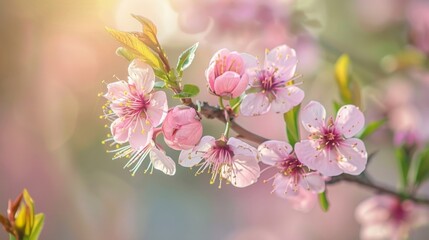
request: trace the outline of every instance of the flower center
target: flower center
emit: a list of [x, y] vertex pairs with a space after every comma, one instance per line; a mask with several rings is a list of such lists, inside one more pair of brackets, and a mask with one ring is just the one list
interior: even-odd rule
[[273, 71], [266, 70], [264, 69], [259, 72], [257, 77], [261, 85], [261, 88], [265, 91], [271, 91], [275, 88], [276, 88], [278, 84], [277, 85], [275, 77]]
[[277, 163], [276, 166], [280, 171], [280, 172], [286, 176], [294, 176], [299, 177], [303, 172], [304, 171], [302, 163], [294, 156], [289, 156], [282, 161]]
[[328, 148], [328, 149], [332, 149], [338, 147], [344, 140], [343, 136], [337, 131], [334, 125], [332, 117], [328, 122], [328, 126], [322, 129], [321, 134], [322, 145]]
[[[212, 175], [210, 181], [211, 185], [215, 182], [218, 175], [219, 175], [220, 184], [219, 187], [220, 189], [222, 178], [235, 174], [232, 169], [232, 166], [234, 154], [230, 147], [225, 141], [221, 140], [217, 140], [212, 148], [207, 151], [204, 157], [206, 161], [203, 165], [203, 172], [208, 166], [208, 172]], [[224, 166], [228, 166], [227, 170], [225, 170]]]

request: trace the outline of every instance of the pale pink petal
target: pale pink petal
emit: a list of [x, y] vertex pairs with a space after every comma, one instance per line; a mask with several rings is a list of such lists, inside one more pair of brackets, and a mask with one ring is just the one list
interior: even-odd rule
[[142, 149], [147, 146], [147, 145], [151, 140], [153, 136], [153, 129], [151, 125], [143, 121], [138, 121], [130, 130], [130, 135], [129, 140], [130, 146], [134, 149], [138, 150]]
[[128, 91], [129, 93], [129, 88], [127, 83], [126, 82], [121, 80], [116, 82], [110, 83], [107, 86], [108, 92], [103, 96], [106, 98], [111, 101], [123, 98]]
[[391, 207], [395, 204], [396, 199], [392, 197], [383, 195], [376, 195], [376, 196], [369, 198], [358, 205], [355, 212], [355, 216], [357, 221], [361, 224], [366, 225], [370, 225], [382, 222], [387, 222], [390, 216], [390, 211]]
[[270, 140], [265, 142], [260, 145], [259, 144], [258, 150], [259, 156], [262, 162], [268, 165], [274, 166], [277, 162], [282, 161], [287, 158], [292, 151], [292, 147], [289, 143], [281, 141], [274, 140]]
[[234, 98], [238, 97], [247, 89], [248, 85], [249, 78], [247, 74], [246, 73], [241, 76], [241, 80], [240, 80], [235, 88], [232, 92], [232, 94], [231, 92], [232, 98]]
[[347, 138], [349, 138], [355, 135], [363, 128], [365, 121], [364, 115], [363, 114], [359, 109], [359, 108], [353, 105], [346, 105], [342, 107], [338, 111], [335, 123], [337, 129]]
[[295, 210], [303, 212], [307, 212], [314, 208], [316, 204], [317, 200], [317, 195], [314, 193], [310, 191], [305, 190], [301, 188], [298, 190], [298, 194], [294, 196], [290, 196], [286, 198], [292, 205], [292, 206]]
[[150, 159], [155, 169], [159, 170], [168, 175], [174, 175], [176, 171], [176, 167], [175, 162], [162, 151], [156, 148], [153, 148], [150, 153]]
[[367, 152], [364, 143], [360, 139], [352, 138], [344, 140], [339, 147], [338, 152], [338, 166], [346, 173], [354, 175], [358, 175], [364, 171], [366, 166], [367, 160]]
[[159, 125], [159, 124], [163, 122], [167, 114], [168, 110], [167, 98], [165, 92], [161, 91], [157, 91], [151, 95], [150, 104], [147, 109], [146, 111], [147, 115], [147, 118], [150, 122], [153, 127], [155, 127]]
[[326, 176], [335, 176], [340, 174], [343, 172], [338, 166], [335, 153], [326, 149], [321, 149], [320, 143], [312, 140], [303, 140], [295, 144], [295, 152], [299, 161], [313, 170], [319, 171], [321, 173]]
[[236, 138], [232, 137], [230, 137], [227, 142], [228, 146], [230, 146], [235, 155], [240, 155], [252, 157], [256, 159], [257, 153], [256, 149], [252, 146]]
[[260, 175], [260, 168], [257, 161], [255, 157], [248, 156], [242, 155], [235, 155], [233, 161], [231, 170], [228, 165], [224, 165], [221, 170], [222, 177], [226, 178], [229, 182], [236, 187], [240, 187], [241, 188], [246, 187], [256, 182]]
[[259, 70], [259, 60], [255, 57], [251, 55], [246, 53], [242, 53], [241, 56], [243, 58], [245, 65], [246, 72], [250, 81], [251, 83], [257, 75], [257, 74]]
[[240, 107], [241, 113], [245, 116], [254, 116], [263, 114], [267, 113], [270, 109], [270, 104], [269, 100], [264, 93], [252, 93], [248, 94], [244, 97]]
[[275, 97], [276, 97], [271, 106], [272, 111], [276, 112], [277, 113], [283, 113], [287, 112], [293, 108], [294, 107], [301, 103], [304, 98], [304, 90], [303, 92], [300, 88], [293, 86], [289, 86], [277, 91], [276, 90]]
[[212, 90], [210, 91], [214, 91], [214, 87], [215, 77], [216, 77], [214, 71], [215, 65], [213, 62], [205, 72], [206, 78], [206, 79], [209, 85], [209, 88]]
[[297, 59], [295, 50], [285, 45], [281, 45], [269, 51], [266, 56], [265, 64], [265, 68], [270, 67], [278, 69], [276, 73], [277, 78], [284, 80], [289, 80], [294, 76], [296, 69], [297, 63]]
[[300, 187], [299, 185], [295, 185], [294, 180], [291, 176], [286, 176], [280, 173], [277, 173], [273, 181], [273, 188], [275, 193], [280, 197], [284, 198], [291, 197], [297, 195]]
[[122, 121], [122, 118], [117, 118], [116, 120], [112, 122], [111, 127], [111, 131], [114, 141], [118, 143], [123, 143], [127, 142], [130, 134], [130, 130], [128, 126], [127, 128], [124, 121]]
[[325, 123], [326, 116], [326, 112], [325, 108], [318, 102], [316, 101], [312, 101], [304, 107], [301, 111], [300, 116], [301, 121], [304, 127], [308, 132], [312, 133], [316, 132], [320, 132]]
[[[222, 96], [231, 96], [233, 92], [239, 83], [241, 79], [240, 75], [239, 74], [235, 72], [227, 71], [221, 75], [216, 78], [214, 84], [214, 90], [215, 94]], [[245, 89], [241, 90], [244, 91], [244, 90]]]
[[203, 158], [206, 153], [211, 147], [215, 145], [215, 138], [211, 136], [204, 136], [200, 141], [200, 143], [192, 149], [188, 150], [182, 150], [179, 156], [179, 161], [178, 161], [181, 166], [187, 167], [191, 167], [199, 163]]
[[[174, 139], [173, 145], [171, 145], [167, 142], [171, 141], [166, 138], [165, 139], [166, 143], [171, 147], [176, 150], [180, 150], [189, 149], [193, 148], [200, 140], [203, 131], [202, 126], [200, 122], [197, 122], [182, 126], [176, 133]], [[176, 148], [172, 146], [177, 146]]]
[[360, 234], [360, 238], [363, 240], [369, 240], [388, 239], [403, 239], [401, 238], [394, 238], [393, 236], [396, 231], [397, 231], [394, 227], [394, 225], [383, 222], [380, 222], [376, 224], [362, 226], [362, 228]]
[[319, 173], [315, 172], [311, 172], [303, 176], [303, 179], [300, 180], [300, 183], [301, 187], [305, 190], [312, 191], [316, 193], [320, 193], [324, 191], [325, 189], [325, 181], [321, 175]]
[[146, 94], [152, 91], [153, 88], [155, 83], [155, 76], [152, 67], [138, 59], [134, 59], [130, 64], [128, 68], [129, 78], [129, 83], [135, 85], [137, 91]]
[[224, 60], [224, 66], [220, 68], [225, 68], [224, 71], [224, 72], [229, 71], [235, 72], [239, 74], [239, 75], [243, 75], [245, 71], [245, 63], [243, 59], [240, 54], [234, 51], [232, 52], [230, 52]]

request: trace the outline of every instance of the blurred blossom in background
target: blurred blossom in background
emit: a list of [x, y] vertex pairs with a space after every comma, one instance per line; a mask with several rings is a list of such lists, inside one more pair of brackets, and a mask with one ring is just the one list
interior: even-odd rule
[[[410, 141], [422, 144], [429, 139], [427, 123], [429, 116], [428, 100], [429, 78], [427, 59], [429, 48], [429, 7], [427, 1], [411, 0], [335, 0], [327, 1], [305, 0], [232, 1], [224, 0], [130, 0], [58, 1], [48, 0], [32, 1], [16, 0], [0, 2], [1, 55], [0, 61], [0, 206], [5, 212], [8, 199], [18, 195], [24, 187], [30, 190], [38, 211], [46, 213], [45, 226], [40, 239], [225, 239], [229, 240], [252, 239], [359, 239], [360, 226], [354, 217], [355, 207], [373, 193], [356, 186], [343, 183], [329, 187], [331, 210], [325, 214], [317, 207], [308, 213], [298, 212], [285, 200], [269, 194], [272, 187], [261, 182], [240, 190], [226, 185], [221, 190], [209, 184], [208, 176], [195, 177], [189, 169], [179, 167], [174, 179], [156, 171], [151, 175], [140, 172], [133, 177], [122, 167], [124, 162], [112, 161], [101, 141], [109, 131], [99, 119], [103, 102], [96, 94], [105, 90], [105, 84], [127, 77], [128, 63], [114, 53], [119, 44], [104, 30], [107, 26], [127, 31], [140, 29], [139, 24], [131, 17], [131, 13], [146, 16], [157, 24], [161, 43], [173, 62], [182, 51], [199, 40], [200, 46], [195, 61], [184, 76], [184, 81], [196, 84], [203, 90], [207, 88], [204, 73], [211, 56], [221, 48], [252, 53], [263, 59], [265, 50], [284, 43], [296, 48], [299, 61], [298, 68], [306, 95], [303, 104], [314, 98], [328, 106], [338, 97], [333, 75], [333, 63], [340, 54], [349, 53], [363, 89], [366, 105], [364, 110], [369, 121], [388, 115], [392, 119], [380, 134], [372, 136], [367, 143], [369, 153], [379, 150], [369, 167], [369, 173], [388, 186], [396, 186], [397, 175], [392, 153], [393, 141]], [[271, 113], [258, 117], [241, 117], [238, 121], [245, 127], [267, 138], [285, 141], [284, 121], [280, 115]], [[221, 122], [203, 120], [205, 136], [222, 131]], [[428, 227], [411, 231], [411, 239], [427, 239]], [[216, 105], [217, 99], [205, 90], [197, 97]], [[419, 189], [422, 196], [429, 196], [428, 184]], [[271, 122], [266, 128], [258, 128], [261, 122]], [[171, 152], [172, 159], [177, 159], [179, 152]], [[0, 240], [7, 236], [1, 231]]]

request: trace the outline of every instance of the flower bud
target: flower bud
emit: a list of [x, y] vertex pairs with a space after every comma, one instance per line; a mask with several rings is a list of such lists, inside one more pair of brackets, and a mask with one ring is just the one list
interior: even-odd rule
[[181, 150], [190, 149], [196, 145], [200, 140], [202, 136], [202, 125], [200, 121], [201, 119], [200, 117], [194, 108], [181, 105], [183, 106], [177, 106], [171, 109], [170, 109], [162, 126], [162, 129], [164, 136], [165, 141], [169, 147], [177, 150]]
[[0, 223], [3, 225], [4, 229], [8, 232], [18, 240], [23, 239], [32, 239], [37, 240], [41, 231], [43, 227], [44, 221], [44, 214], [35, 214], [34, 208], [34, 204], [33, 200], [25, 188], [24, 191], [19, 195], [15, 201], [9, 201], [8, 212], [7, 217], [0, 215]]
[[235, 51], [231, 52], [227, 49], [221, 49], [211, 59], [209, 67], [206, 71], [206, 77], [208, 82], [209, 88], [212, 93], [225, 99], [235, 98], [241, 95], [246, 89], [248, 85], [248, 76], [245, 72], [245, 63], [242, 55], [236, 52]]

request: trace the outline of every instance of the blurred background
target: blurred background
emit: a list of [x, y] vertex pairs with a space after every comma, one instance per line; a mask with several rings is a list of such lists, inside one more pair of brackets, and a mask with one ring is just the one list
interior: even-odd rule
[[[174, 64], [180, 52], [199, 40], [200, 44], [194, 63], [185, 74], [185, 81], [206, 89], [204, 71], [213, 53], [223, 46], [263, 57], [265, 49], [285, 43], [297, 49], [299, 61], [298, 68], [306, 95], [304, 104], [313, 99], [330, 106], [339, 98], [333, 74], [333, 63], [343, 53], [348, 53], [353, 63], [354, 71], [361, 84], [368, 122], [390, 116], [392, 120], [382, 130], [367, 141], [368, 152], [379, 151], [367, 170], [375, 179], [390, 187], [397, 187], [397, 173], [393, 151], [394, 141], [410, 141], [424, 144], [429, 136], [429, 127], [425, 124], [429, 116], [429, 75], [427, 60], [429, 49], [429, 7], [427, 1], [409, 0], [325, 0], [236, 0], [202, 1], [194, 0], [93, 0], [0, 1], [0, 210], [5, 214], [8, 200], [14, 198], [26, 187], [36, 202], [36, 211], [47, 214], [41, 239], [184, 239], [269, 240], [292, 239], [358, 239], [360, 227], [354, 217], [355, 207], [373, 193], [355, 185], [343, 183], [329, 186], [330, 212], [324, 213], [317, 206], [308, 213], [297, 212], [284, 200], [270, 194], [271, 186], [260, 182], [244, 189], [225, 186], [221, 189], [209, 184], [209, 176], [194, 177], [193, 171], [179, 167], [175, 177], [169, 177], [156, 170], [152, 175], [140, 173], [133, 177], [123, 168], [124, 161], [113, 161], [101, 142], [109, 131], [103, 126], [107, 123], [99, 118], [104, 100], [96, 95], [106, 90], [106, 83], [126, 78], [128, 62], [114, 54], [119, 44], [104, 30], [105, 26], [127, 31], [139, 29], [139, 24], [131, 17], [131, 13], [148, 17], [158, 25], [159, 39]], [[280, 115], [269, 114], [261, 117], [237, 119], [242, 125], [267, 138], [285, 140], [284, 124]], [[204, 120], [204, 134], [219, 135], [223, 126], [220, 122]], [[411, 239], [427, 239], [429, 230], [427, 226], [412, 232]], [[216, 104], [216, 99], [203, 91], [198, 98]], [[427, 183], [420, 190], [421, 196], [429, 197], [429, 187]], [[171, 151], [171, 155], [175, 160], [179, 153]], [[7, 239], [1, 231], [0, 239]], [[262, 175], [261, 180], [271, 176]]]

